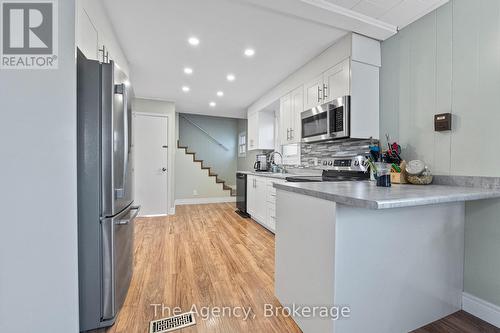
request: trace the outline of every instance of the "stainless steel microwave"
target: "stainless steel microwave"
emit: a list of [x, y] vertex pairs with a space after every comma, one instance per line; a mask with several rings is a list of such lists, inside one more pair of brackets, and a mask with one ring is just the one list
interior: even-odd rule
[[335, 99], [330, 102], [326, 103], [303, 112], [301, 114], [302, 142], [314, 142], [327, 140], [349, 138], [350, 136], [350, 96], [346, 96]]

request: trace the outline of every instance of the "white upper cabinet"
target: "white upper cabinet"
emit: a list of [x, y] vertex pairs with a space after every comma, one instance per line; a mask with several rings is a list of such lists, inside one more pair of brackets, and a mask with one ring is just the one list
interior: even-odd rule
[[253, 112], [248, 114], [248, 129], [247, 131], [248, 135], [248, 150], [274, 150], [274, 113], [267, 111], [260, 112]]
[[343, 96], [350, 95], [350, 63], [349, 59], [345, 59], [345, 60], [326, 71], [323, 75], [323, 103], [326, 103]]
[[280, 130], [279, 128], [280, 136], [280, 145], [287, 144], [290, 138], [290, 120], [292, 112], [292, 105], [291, 94], [287, 94], [280, 99], [280, 118], [279, 116], [280, 124]]
[[253, 113], [248, 115], [248, 125], [247, 136], [248, 136], [247, 140], [248, 150], [252, 150], [257, 149], [258, 141], [258, 116], [257, 111]]
[[321, 75], [308, 82], [304, 86], [304, 110], [308, 110], [318, 105], [322, 104], [323, 98], [323, 73]]
[[[301, 113], [312, 108], [346, 95], [350, 95], [351, 138], [364, 139], [372, 137], [379, 140], [379, 70], [381, 63], [380, 42], [351, 32], [315, 58], [308, 62], [249, 107], [248, 112], [249, 116], [257, 110], [261, 110], [274, 101], [280, 100], [278, 132], [279, 145], [297, 144], [301, 142]], [[259, 149], [260, 142], [255, 138], [256, 142], [253, 149]], [[260, 138], [260, 133], [254, 135]]]
[[302, 86], [292, 91], [291, 95], [292, 113], [290, 123], [291, 130], [290, 141], [289, 143], [299, 143], [301, 140], [301, 114], [304, 110], [304, 105], [303, 88]]
[[302, 86], [301, 86], [281, 98], [280, 103], [280, 131], [281, 145], [288, 144], [297, 143], [301, 141], [301, 125], [300, 116], [304, 109], [304, 90]]
[[348, 58], [329, 69], [314, 79], [305, 84], [304, 89], [304, 110], [307, 110], [319, 105], [332, 101], [333, 99], [347, 95], [350, 95], [350, 59]]

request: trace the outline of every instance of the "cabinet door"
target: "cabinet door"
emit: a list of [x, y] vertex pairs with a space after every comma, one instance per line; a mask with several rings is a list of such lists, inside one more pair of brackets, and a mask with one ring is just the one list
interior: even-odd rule
[[269, 229], [270, 230], [274, 233], [276, 228], [275, 205], [272, 204], [268, 202], [267, 208], [266, 221], [267, 219], [266, 224]]
[[281, 144], [287, 144], [290, 139], [290, 128], [291, 130], [290, 121], [292, 111], [292, 107], [291, 94], [288, 94], [281, 98], [280, 103], [280, 134]]
[[254, 113], [248, 114], [248, 138], [247, 142], [248, 146], [248, 150], [253, 150], [258, 149], [258, 114], [259, 113], [255, 112]]
[[255, 177], [248, 174], [247, 179], [247, 212], [252, 216], [256, 215], [255, 214], [256, 208], [256, 204], [255, 197], [256, 199], [255, 182]]
[[299, 143], [301, 140], [301, 114], [304, 110], [304, 99], [303, 97], [304, 91], [303, 87], [300, 87], [291, 92], [291, 105], [290, 122], [289, 120], [290, 126], [290, 136], [289, 143]]
[[316, 78], [312, 80], [304, 85], [304, 111], [312, 108], [323, 103], [323, 75], [321, 75]]
[[255, 177], [256, 181], [255, 182], [256, 186], [255, 193], [255, 198], [256, 206], [254, 219], [261, 223], [265, 224], [266, 223], [267, 191], [267, 187], [266, 178], [262, 177]]
[[333, 67], [324, 73], [324, 84], [323, 88], [324, 94], [324, 103], [329, 102], [335, 99], [346, 95], [350, 95], [350, 63], [349, 59], [347, 59]]

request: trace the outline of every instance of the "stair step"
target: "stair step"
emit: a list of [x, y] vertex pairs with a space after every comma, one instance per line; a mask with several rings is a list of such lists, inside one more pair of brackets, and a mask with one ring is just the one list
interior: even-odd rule
[[214, 173], [212, 173], [211, 167], [210, 167], [203, 165], [204, 160], [200, 160], [196, 159], [196, 154], [197, 153], [188, 151], [189, 147], [187, 146], [181, 146], [179, 141], [177, 141], [177, 146], [179, 149], [183, 149], [185, 150], [185, 154], [194, 156], [193, 157], [193, 162], [197, 163], [201, 163], [201, 169], [206, 170], [208, 170], [208, 176], [217, 178], [215, 180], [217, 184], [222, 184], [223, 188], [223, 190], [230, 191], [230, 195], [234, 197], [235, 195], [236, 197], [236, 190], [233, 188], [227, 185], [225, 181], [219, 178], [218, 179], [218, 174]]

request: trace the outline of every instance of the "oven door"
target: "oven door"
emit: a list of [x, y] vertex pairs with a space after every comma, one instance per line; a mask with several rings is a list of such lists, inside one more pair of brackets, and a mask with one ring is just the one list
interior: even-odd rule
[[329, 122], [329, 131], [331, 139], [341, 139], [350, 137], [350, 96], [345, 96], [334, 100], [328, 104]]
[[302, 142], [312, 142], [325, 140], [330, 139], [329, 130], [329, 113], [327, 108], [325, 108], [325, 104], [321, 106], [318, 106], [306, 111], [302, 112], [301, 115]]

